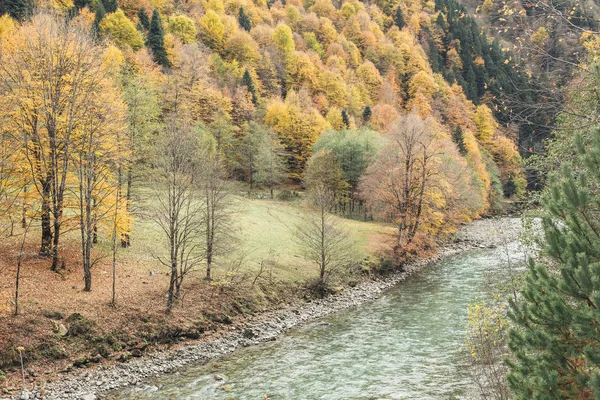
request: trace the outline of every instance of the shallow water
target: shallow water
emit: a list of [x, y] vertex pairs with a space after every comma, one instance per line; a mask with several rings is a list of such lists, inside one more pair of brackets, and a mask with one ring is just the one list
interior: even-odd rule
[[[162, 376], [144, 386], [126, 389], [112, 394], [110, 399], [250, 399], [263, 400], [266, 393], [272, 400], [287, 399], [446, 399], [467, 398], [476, 393], [466, 370], [463, 348], [467, 305], [479, 297], [484, 297], [492, 285], [507, 281], [508, 273], [504, 249], [473, 251], [449, 258], [430, 266], [384, 294], [380, 299], [353, 309], [342, 311], [291, 331], [276, 341], [242, 349], [226, 357], [203, 364], [190, 366], [176, 373]], [[224, 378], [219, 381], [214, 380], [215, 375]]]

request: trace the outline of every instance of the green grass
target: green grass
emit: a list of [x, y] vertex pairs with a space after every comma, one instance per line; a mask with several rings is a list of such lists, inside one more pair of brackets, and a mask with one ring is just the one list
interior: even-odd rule
[[[303, 258], [303, 251], [294, 234], [294, 230], [311, 211], [300, 199], [285, 201], [249, 197], [242, 191], [236, 191], [232, 203], [232, 233], [236, 238], [227, 254], [216, 259], [214, 272], [217, 279], [225, 273], [238, 260], [242, 259], [243, 263], [239, 272], [244, 272], [253, 277], [259, 271], [261, 261], [268, 260], [275, 263], [276, 267], [273, 272], [277, 279], [286, 283], [303, 283], [317, 276], [318, 267]], [[132, 232], [132, 246], [126, 250], [119, 250], [119, 259], [125, 262], [137, 264], [142, 268], [166, 271], [156, 258], [155, 254], [166, 254], [166, 241], [163, 233], [155, 222], [144, 216], [144, 206], [155, 199], [154, 191], [146, 188], [139, 188], [136, 195], [140, 198]], [[379, 239], [375, 236], [389, 232], [389, 228], [382, 224], [344, 219], [341, 223], [348, 232], [353, 245], [353, 250], [359, 258], [363, 258], [376, 251], [371, 244]]]

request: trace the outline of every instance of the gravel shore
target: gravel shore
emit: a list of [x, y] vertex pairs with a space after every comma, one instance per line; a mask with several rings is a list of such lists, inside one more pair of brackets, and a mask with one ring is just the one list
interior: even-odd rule
[[172, 350], [159, 352], [124, 363], [73, 373], [55, 381], [42, 389], [29, 392], [25, 391], [19, 396], [11, 399], [59, 399], [63, 400], [78, 399], [86, 400], [101, 399], [106, 391], [143, 382], [154, 376], [171, 371], [188, 364], [202, 362], [228, 354], [239, 348], [277, 339], [279, 335], [292, 328], [337, 311], [351, 307], [376, 298], [385, 290], [401, 282], [427, 265], [446, 257], [477, 248], [493, 248], [515, 241], [522, 230], [520, 218], [500, 218], [479, 220], [461, 227], [454, 240], [443, 245], [437, 256], [408, 265], [403, 272], [394, 273], [376, 280], [365, 281], [352, 288], [348, 288], [338, 294], [319, 300], [310, 301], [297, 306], [265, 313], [248, 320], [243, 328], [225, 334], [221, 337], [191, 344]]

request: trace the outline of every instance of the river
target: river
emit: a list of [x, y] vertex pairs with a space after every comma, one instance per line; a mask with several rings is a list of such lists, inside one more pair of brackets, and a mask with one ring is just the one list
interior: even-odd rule
[[[475, 389], [469, 377], [463, 347], [465, 337], [466, 311], [467, 305], [489, 293], [491, 287], [507, 281], [509, 273], [504, 248], [469, 251], [433, 264], [387, 292], [377, 300], [353, 309], [342, 311], [290, 331], [275, 341], [243, 349], [225, 357], [202, 364], [190, 366], [173, 374], [164, 375], [145, 385], [127, 388], [109, 395], [109, 399], [218, 399], [263, 400], [265, 395], [273, 400], [286, 399], [302, 400], [317, 399], [460, 399], [473, 397]], [[514, 243], [509, 249], [514, 263], [518, 253]]]

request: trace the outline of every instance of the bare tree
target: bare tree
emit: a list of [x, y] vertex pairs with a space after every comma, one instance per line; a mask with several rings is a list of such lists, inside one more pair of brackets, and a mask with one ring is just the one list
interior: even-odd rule
[[170, 313], [176, 299], [180, 298], [181, 286], [186, 275], [204, 260], [203, 242], [204, 224], [203, 212], [205, 205], [198, 189], [199, 182], [204, 179], [203, 166], [201, 162], [204, 158], [204, 151], [201, 145], [199, 136], [190, 127], [171, 116], [166, 123], [165, 129], [158, 144], [155, 159], [155, 168], [152, 172], [153, 179], [156, 184], [154, 189], [157, 205], [153, 211], [153, 218], [161, 228], [168, 242], [168, 256], [157, 256], [158, 260], [170, 269], [170, 283], [167, 295], [167, 313]]
[[228, 252], [230, 247], [232, 238], [230, 229], [232, 212], [232, 202], [230, 189], [227, 181], [224, 167], [220, 155], [215, 149], [205, 154], [203, 179], [200, 183], [200, 188], [204, 203], [203, 205], [202, 216], [205, 227], [204, 233], [205, 241], [204, 254], [206, 262], [206, 280], [212, 280], [212, 270], [215, 259], [216, 258]]
[[17, 266], [15, 282], [14, 314], [15, 316], [19, 314], [20, 310], [19, 304], [20, 292], [21, 275], [22, 263], [24, 255], [24, 249], [28, 233], [30, 229], [31, 225], [34, 220], [32, 217], [23, 229], [21, 242], [17, 259]]
[[309, 190], [309, 198], [311, 203], [316, 209], [314, 213], [308, 213], [301, 224], [296, 227], [296, 237], [300, 245], [304, 250], [306, 258], [318, 266], [319, 270], [319, 276], [317, 284], [317, 288], [324, 294], [327, 278], [337, 271], [346, 266], [353, 260], [352, 245], [347, 231], [341, 228], [341, 219], [332, 213], [337, 201], [335, 191], [321, 183], [312, 186]]
[[442, 154], [442, 147], [436, 142], [433, 122], [429, 120], [424, 120], [414, 114], [410, 114], [402, 117], [395, 121], [389, 135], [389, 144], [384, 148], [376, 162], [369, 167], [361, 182], [360, 186], [363, 197], [372, 211], [383, 218], [395, 222], [397, 229], [396, 243], [393, 250], [396, 261], [400, 262], [404, 254], [404, 250], [413, 240], [423, 220], [424, 212], [429, 205], [427, 193], [429, 189], [433, 187], [437, 172], [438, 156]]

